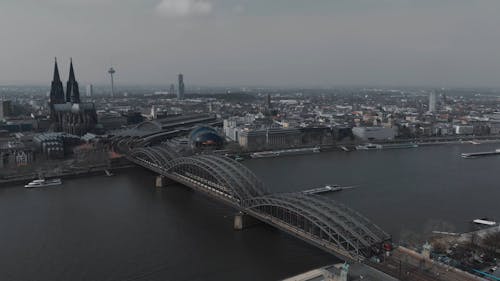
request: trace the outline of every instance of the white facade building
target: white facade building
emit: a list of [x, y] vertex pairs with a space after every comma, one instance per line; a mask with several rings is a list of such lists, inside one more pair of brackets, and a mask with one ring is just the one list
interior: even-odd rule
[[229, 139], [233, 141], [239, 141], [239, 134], [242, 130], [241, 126], [246, 124], [250, 124], [254, 122], [256, 118], [256, 116], [249, 114], [246, 115], [242, 117], [240, 117], [234, 116], [227, 119], [223, 120], [223, 131], [225, 136]]
[[396, 134], [396, 130], [394, 128], [378, 127], [354, 127], [352, 130], [353, 134], [357, 137], [364, 140], [393, 140]]
[[460, 135], [469, 135], [473, 134], [473, 126], [469, 125], [454, 125], [455, 134]]

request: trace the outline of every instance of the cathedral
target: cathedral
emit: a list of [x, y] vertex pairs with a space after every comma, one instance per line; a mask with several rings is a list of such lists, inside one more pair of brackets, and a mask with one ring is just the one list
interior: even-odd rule
[[93, 130], [97, 123], [97, 116], [95, 106], [93, 103], [81, 103], [78, 85], [75, 76], [72, 61], [70, 63], [70, 69], [69, 78], [66, 87], [66, 94], [65, 96], [63, 85], [59, 75], [58, 65], [56, 59], [54, 69], [53, 80], [51, 85], [49, 105], [50, 112], [50, 116], [52, 123], [52, 130], [58, 132], [64, 132], [75, 135], [81, 136]]

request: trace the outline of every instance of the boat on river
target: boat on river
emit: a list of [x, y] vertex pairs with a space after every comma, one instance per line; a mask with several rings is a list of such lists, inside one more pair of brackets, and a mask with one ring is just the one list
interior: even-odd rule
[[348, 189], [354, 188], [354, 186], [342, 186], [338, 185], [334, 184], [336, 185], [325, 185], [324, 187], [320, 187], [302, 191], [303, 194], [309, 194], [307, 195], [315, 194], [319, 194], [329, 192], [334, 192], [343, 190]]
[[473, 158], [490, 156], [499, 155], [500, 153], [500, 149], [497, 149], [493, 151], [480, 152], [468, 153], [463, 153], [462, 152], [461, 157], [467, 159]]
[[52, 186], [61, 185], [62, 183], [61, 179], [57, 178], [55, 179], [40, 179], [34, 180], [30, 182], [23, 187], [28, 188], [32, 188], [45, 187]]
[[382, 149], [401, 149], [414, 148], [418, 148], [418, 144], [410, 143], [401, 143], [397, 144], [397, 143], [395, 144], [386, 144], [382, 145]]
[[269, 151], [257, 152], [250, 154], [251, 159], [252, 158], [261, 158], [276, 157], [290, 155], [296, 155], [312, 153], [319, 153], [321, 148], [317, 147], [312, 147], [310, 148], [303, 148], [289, 149], [279, 150]]
[[356, 148], [356, 150], [378, 150], [383, 148], [383, 146], [379, 144], [375, 144], [370, 143], [362, 145], [357, 145]]

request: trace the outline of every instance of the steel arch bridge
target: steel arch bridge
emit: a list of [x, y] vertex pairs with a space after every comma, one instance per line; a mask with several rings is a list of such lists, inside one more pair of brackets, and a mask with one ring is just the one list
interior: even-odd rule
[[129, 160], [176, 182], [181, 183], [195, 190], [199, 191], [232, 207], [243, 213], [247, 214], [308, 242], [348, 260], [359, 260], [379, 252], [382, 248], [382, 244], [392, 239], [389, 235], [362, 215], [340, 203], [321, 196], [298, 193], [271, 194], [253, 172], [238, 162], [229, 158], [213, 155], [200, 155], [183, 157], [167, 146], [153, 146], [133, 149], [127, 156]]
[[360, 214], [340, 203], [323, 196], [313, 195], [308, 195], [301, 193], [271, 194], [260, 198], [253, 198], [246, 202], [246, 212], [255, 212], [266, 221], [276, 225], [280, 228], [288, 230], [293, 234], [305, 238], [314, 244], [318, 244], [331, 251], [339, 253], [344, 256], [353, 257], [363, 256], [368, 257], [380, 250], [384, 242], [388, 241], [392, 238], [378, 227]]
[[212, 155], [202, 155], [186, 157], [182, 157], [170, 148], [166, 146], [151, 147], [134, 149], [129, 156], [130, 160], [140, 165], [156, 172], [175, 181], [180, 182], [191, 187], [218, 198], [240, 209], [242, 202], [251, 198], [263, 196], [268, 193], [263, 184], [251, 171], [236, 161], [229, 158]]
[[136, 148], [131, 151], [128, 155], [129, 158], [140, 160], [148, 162], [152, 165], [160, 167], [165, 167], [169, 162], [173, 160], [181, 157], [181, 155], [169, 147], [167, 146], [155, 146], [153, 147], [146, 147]]

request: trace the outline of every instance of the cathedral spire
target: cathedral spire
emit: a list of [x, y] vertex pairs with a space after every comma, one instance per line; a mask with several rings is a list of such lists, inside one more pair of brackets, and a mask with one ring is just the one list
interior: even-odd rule
[[80, 98], [78, 84], [75, 77], [72, 59], [70, 59], [70, 71], [68, 80], [67, 85], [66, 101], [68, 102], [75, 103], [80, 103]]
[[51, 105], [64, 103], [65, 102], [63, 85], [60, 79], [60, 77], [58, 67], [57, 60], [55, 57], [54, 65], [53, 80], [51, 84], [50, 99], [50, 103]]
[[60, 78], [59, 72], [58, 68], [57, 59], [55, 56], [54, 60], [55, 64], [54, 63], [54, 68], [53, 81], [58, 82], [56, 81], [61, 81]]
[[72, 58], [70, 58], [70, 67], [69, 80], [72, 81], [76, 81], [74, 71], [72, 60]]

